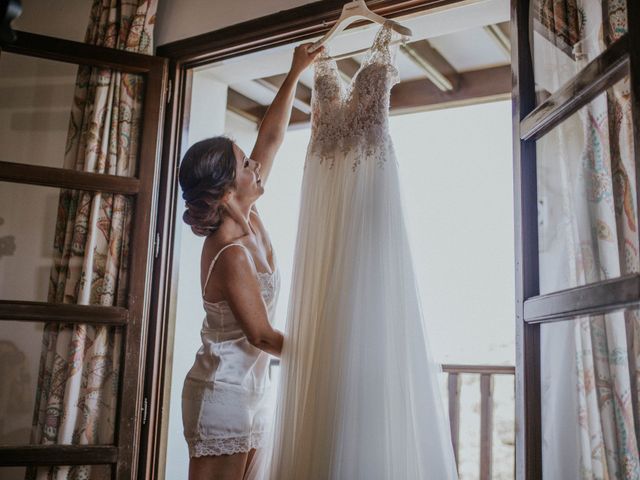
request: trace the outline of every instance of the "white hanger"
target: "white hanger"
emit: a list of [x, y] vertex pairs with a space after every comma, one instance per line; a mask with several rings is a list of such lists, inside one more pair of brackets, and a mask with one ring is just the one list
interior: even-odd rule
[[404, 36], [408, 37], [412, 35], [412, 31], [408, 28], [392, 20], [387, 19], [371, 11], [367, 6], [364, 0], [352, 0], [344, 5], [340, 16], [331, 29], [320, 39], [312, 44], [308, 52], [313, 52], [358, 19], [368, 20], [375, 23], [382, 24], [389, 22], [391, 29]]

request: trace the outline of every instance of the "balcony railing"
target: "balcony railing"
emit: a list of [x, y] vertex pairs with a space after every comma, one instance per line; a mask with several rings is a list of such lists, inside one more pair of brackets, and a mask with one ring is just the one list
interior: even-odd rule
[[462, 365], [444, 364], [441, 369], [447, 374], [449, 418], [452, 440], [456, 462], [459, 468], [460, 424], [460, 404], [461, 374], [474, 374], [480, 376], [480, 455], [479, 480], [488, 480], [492, 478], [493, 456], [493, 441], [494, 419], [493, 414], [494, 406], [493, 395], [494, 375], [515, 375], [515, 366], [469, 365]]
[[[511, 366], [481, 365], [467, 365], [445, 364], [441, 368], [447, 376], [447, 383], [449, 419], [454, 452], [458, 469], [460, 464], [459, 452], [460, 440], [460, 412], [461, 374], [480, 375], [480, 451], [479, 480], [488, 480], [492, 479], [493, 460], [494, 402], [493, 398], [494, 380], [495, 375], [515, 376], [515, 367]], [[279, 366], [279, 359], [272, 359], [270, 368]]]

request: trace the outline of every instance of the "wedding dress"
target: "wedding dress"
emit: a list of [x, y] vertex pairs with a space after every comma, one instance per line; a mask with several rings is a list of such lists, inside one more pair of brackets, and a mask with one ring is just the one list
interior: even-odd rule
[[312, 135], [306, 158], [292, 285], [271, 445], [258, 452], [248, 478], [270, 480], [444, 480], [457, 478], [449, 427], [446, 420], [437, 377], [440, 370], [429, 355], [403, 215], [396, 157], [388, 131], [389, 89], [399, 81], [390, 50], [391, 30], [387, 23], [380, 28], [364, 63], [347, 88], [343, 84], [334, 61], [325, 56], [316, 59], [312, 105]]

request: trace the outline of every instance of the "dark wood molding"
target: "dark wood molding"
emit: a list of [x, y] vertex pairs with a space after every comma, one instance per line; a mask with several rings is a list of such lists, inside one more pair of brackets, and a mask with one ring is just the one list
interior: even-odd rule
[[530, 298], [525, 301], [524, 310], [525, 321], [531, 324], [557, 321], [579, 316], [608, 312], [629, 306], [640, 302], [640, 274], [635, 274], [605, 281]]
[[116, 463], [118, 455], [118, 447], [107, 445], [33, 445], [31, 446], [0, 446], [0, 466], [6, 467], [11, 466], [52, 466], [75, 465], [89, 465], [112, 464]]
[[16, 31], [17, 37], [15, 42], [0, 45], [0, 49], [7, 52], [41, 58], [48, 60], [115, 69], [123, 72], [144, 74], [162, 64], [164, 60], [154, 56], [97, 46], [84, 43], [20, 31]]
[[79, 465], [106, 465], [116, 463], [118, 456], [118, 448], [110, 445], [28, 445], [24, 446], [0, 446], [0, 466], [4, 467], [23, 466]]
[[130, 322], [125, 335], [120, 382], [121, 400], [118, 404], [118, 422], [115, 433], [116, 443], [119, 447], [116, 474], [117, 479], [132, 479], [137, 477], [138, 455], [143, 413], [143, 383], [145, 376], [148, 323], [157, 320], [150, 317], [150, 308], [153, 265], [158, 244], [158, 234], [156, 229], [157, 203], [160, 176], [162, 139], [164, 114], [168, 91], [168, 60], [162, 59], [149, 72], [146, 79], [143, 109], [143, 120], [139, 147], [138, 164], [140, 189], [135, 199], [129, 257], [129, 286], [127, 304], [130, 314]]
[[142, 425], [140, 434], [141, 442], [139, 453], [138, 478], [153, 479], [161, 477], [164, 470], [163, 459], [163, 433], [167, 428], [167, 417], [160, 412], [169, 410], [169, 399], [165, 394], [170, 384], [167, 363], [172, 347], [172, 331], [174, 326], [167, 319], [175, 317], [177, 283], [180, 241], [178, 168], [181, 156], [188, 146], [188, 139], [193, 71], [181, 69], [179, 63], [171, 61], [169, 65], [169, 76], [171, 88], [170, 99], [165, 115], [158, 207], [157, 230], [158, 234], [157, 259], [154, 263], [147, 348], [143, 395], [147, 401], [147, 422]]
[[629, 73], [628, 55], [630, 46], [629, 35], [625, 34], [586, 66], [586, 67], [536, 108], [522, 120], [521, 135], [522, 140], [534, 140], [539, 138], [559, 124], [603, 91], [616, 83]]
[[539, 286], [538, 254], [536, 153], [534, 141], [521, 141], [521, 122], [535, 107], [535, 88], [529, 36], [529, 0], [511, 0], [511, 74], [513, 82], [512, 105], [514, 176], [515, 277], [516, 369], [516, 479], [521, 480], [542, 480], [541, 398], [540, 383], [540, 334], [539, 325], [527, 324], [524, 319], [524, 303], [526, 299], [538, 295]]
[[80, 190], [89, 191], [97, 191], [109, 193], [118, 193], [126, 195], [136, 195], [141, 187], [138, 178], [99, 174], [68, 169], [0, 161], [0, 181]]
[[119, 307], [96, 306], [92, 305], [60, 304], [41, 302], [20, 301], [0, 300], [0, 320], [16, 321], [74, 323], [84, 323], [92, 325], [127, 325], [129, 314], [127, 309]]
[[[158, 47], [157, 54], [180, 61], [186, 68], [198, 66], [231, 57], [298, 41], [307, 40], [327, 32], [340, 15], [344, 1], [338, 0], [323, 0], [237, 24], [211, 32], [166, 44]], [[389, 18], [413, 14], [435, 8], [462, 3], [462, 0], [374, 0], [367, 3], [372, 11]]]

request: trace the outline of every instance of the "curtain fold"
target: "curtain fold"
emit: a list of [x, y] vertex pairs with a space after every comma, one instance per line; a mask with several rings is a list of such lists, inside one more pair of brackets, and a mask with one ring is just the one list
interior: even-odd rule
[[[123, 343], [122, 330], [116, 327], [58, 323], [45, 324], [31, 440], [32, 444], [111, 444], [114, 440], [117, 398]], [[72, 190], [60, 190], [54, 245], [54, 263], [51, 269], [48, 302], [127, 307], [129, 241], [133, 212], [133, 199], [122, 195]], [[136, 175], [142, 119], [144, 80], [142, 76], [107, 69], [80, 65], [78, 71], [65, 152], [65, 167], [86, 172], [125, 176]], [[85, 39], [90, 44], [147, 54], [152, 54], [152, 38], [157, 0], [94, 0]], [[94, 479], [111, 478], [107, 467], [65, 466], [28, 469], [27, 478], [50, 479]]]

